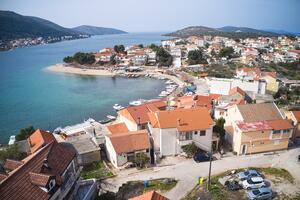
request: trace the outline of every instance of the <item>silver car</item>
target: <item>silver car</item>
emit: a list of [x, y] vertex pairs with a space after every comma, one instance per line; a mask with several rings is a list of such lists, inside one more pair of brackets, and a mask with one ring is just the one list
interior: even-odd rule
[[252, 190], [247, 193], [247, 196], [249, 200], [259, 200], [272, 199], [272, 190], [269, 188], [260, 188], [258, 189]]

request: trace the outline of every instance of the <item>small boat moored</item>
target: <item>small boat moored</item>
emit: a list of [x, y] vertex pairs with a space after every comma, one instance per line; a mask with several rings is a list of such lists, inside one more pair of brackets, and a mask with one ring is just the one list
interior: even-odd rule
[[124, 107], [118, 104], [114, 104], [113, 108], [117, 111], [124, 109]]

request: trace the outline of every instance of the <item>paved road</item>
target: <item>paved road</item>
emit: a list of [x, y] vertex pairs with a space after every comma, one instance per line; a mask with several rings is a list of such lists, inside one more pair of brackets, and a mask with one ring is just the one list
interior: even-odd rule
[[[106, 189], [116, 192], [122, 184], [132, 180], [146, 180], [158, 178], [164, 178], [168, 177], [177, 179], [179, 181], [175, 188], [164, 194], [164, 195], [173, 200], [180, 199], [197, 184], [198, 177], [202, 176], [204, 177], [208, 176], [208, 170], [209, 164], [208, 162], [202, 163], [196, 163], [190, 159], [188, 160], [184, 160], [174, 165], [159, 167], [155, 167], [145, 171], [137, 172], [135, 169], [122, 171], [114, 178], [106, 180]], [[269, 154], [260, 154], [244, 156], [237, 156], [224, 158], [213, 162], [212, 167], [212, 174], [217, 174], [230, 169], [249, 167], [277, 167], [284, 168], [290, 172], [294, 177], [296, 182], [300, 187], [300, 165], [297, 161], [297, 157], [300, 153], [300, 148], [296, 148], [288, 151], [284, 151], [277, 154], [267, 155]]]

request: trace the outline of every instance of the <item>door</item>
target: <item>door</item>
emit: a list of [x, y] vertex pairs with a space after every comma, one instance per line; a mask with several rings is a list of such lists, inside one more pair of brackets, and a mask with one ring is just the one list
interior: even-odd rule
[[242, 145], [242, 155], [245, 155], [247, 152], [247, 145], [243, 144], [245, 145]]

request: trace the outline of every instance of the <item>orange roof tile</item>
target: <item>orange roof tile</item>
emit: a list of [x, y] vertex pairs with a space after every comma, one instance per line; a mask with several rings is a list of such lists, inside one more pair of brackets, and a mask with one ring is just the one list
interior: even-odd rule
[[137, 106], [130, 106], [118, 112], [119, 115], [122, 115], [131, 121], [137, 124], [144, 124], [148, 122], [149, 122], [149, 118], [147, 114], [147, 113], [152, 111], [154, 106], [155, 107], [158, 109], [166, 106], [166, 102], [162, 101], [156, 101], [154, 102], [147, 103]]
[[27, 140], [30, 147], [31, 154], [32, 153], [33, 153], [39, 149], [41, 147], [47, 143], [49, 143], [53, 141], [55, 141], [55, 137], [51, 134], [53, 133], [49, 133], [40, 129], [37, 129], [34, 133], [30, 135], [30, 136]]
[[213, 121], [210, 116], [207, 108], [203, 107], [202, 107], [197, 108], [181, 109], [171, 110], [161, 111], [149, 114], [150, 116], [151, 121], [150, 122], [153, 127], [162, 128], [160, 129], [169, 128], [177, 128], [178, 131], [182, 131], [203, 130], [208, 129], [213, 123]]
[[236, 87], [232, 88], [229, 92], [229, 95], [234, 95], [232, 94], [238, 93], [242, 95], [243, 96], [247, 95], [246, 94], [240, 87]]
[[128, 199], [131, 200], [169, 200], [169, 199], [165, 197], [154, 191], [150, 191], [150, 192], [145, 193], [139, 196], [132, 198]]
[[300, 122], [300, 111], [292, 111], [293, 114], [298, 122]]
[[275, 120], [267, 121], [267, 122], [270, 127], [272, 127], [273, 130], [279, 130], [292, 129], [293, 127], [289, 121], [284, 119], [277, 119], [279, 120]]
[[119, 124], [108, 125], [107, 128], [111, 134], [115, 134], [128, 132], [129, 131], [126, 125], [124, 124], [126, 123], [117, 123]]
[[131, 152], [148, 149], [150, 148], [150, 142], [147, 130], [138, 130], [140, 131], [135, 131], [131, 132], [116, 134], [109, 135], [107, 136], [110, 140], [115, 150], [118, 154]]

